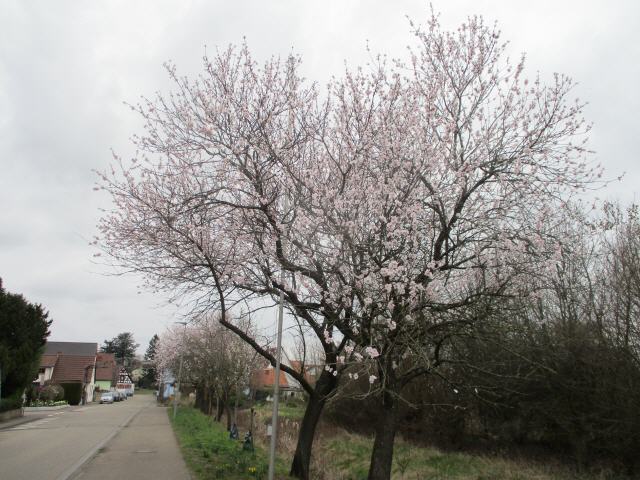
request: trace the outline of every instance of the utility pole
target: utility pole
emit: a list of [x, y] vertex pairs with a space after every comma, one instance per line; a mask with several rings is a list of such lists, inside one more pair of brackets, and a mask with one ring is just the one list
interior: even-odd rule
[[174, 322], [174, 323], [183, 325], [183, 332], [181, 349], [180, 356], [178, 376], [175, 383], [176, 387], [174, 390], [173, 415], [173, 419], [175, 420], [177, 413], [178, 396], [180, 395], [180, 382], [183, 363], [184, 349], [184, 344], [186, 329], [187, 322]]

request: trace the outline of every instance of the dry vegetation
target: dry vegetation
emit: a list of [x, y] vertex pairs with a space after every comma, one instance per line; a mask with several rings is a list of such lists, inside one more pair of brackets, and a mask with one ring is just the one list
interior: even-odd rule
[[[574, 480], [581, 479], [596, 480], [616, 478], [609, 472], [604, 471], [599, 474], [587, 474], [576, 472], [564, 466], [552, 463], [535, 463], [524, 460], [511, 460], [503, 458], [442, 451], [435, 448], [420, 447], [398, 438], [395, 447], [392, 480]], [[321, 421], [312, 459], [312, 479], [317, 480], [359, 480], [367, 478], [372, 445], [372, 438], [350, 432]], [[298, 430], [298, 420], [304, 412], [302, 407], [285, 404], [279, 422], [280, 441], [278, 446], [281, 458], [292, 458], [295, 449]], [[266, 425], [271, 417], [271, 404], [255, 406], [254, 435], [257, 447], [268, 450], [268, 438], [266, 434]], [[241, 433], [245, 432], [249, 427], [250, 410], [244, 410], [238, 413], [238, 426]]]

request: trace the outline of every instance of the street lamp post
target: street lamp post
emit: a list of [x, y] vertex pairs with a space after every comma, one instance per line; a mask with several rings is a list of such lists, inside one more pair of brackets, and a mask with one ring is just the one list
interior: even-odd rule
[[[275, 472], [275, 456], [277, 441], [278, 413], [279, 405], [279, 382], [281, 367], [281, 349], [282, 335], [283, 313], [283, 304], [284, 300], [283, 295], [281, 291], [280, 296], [280, 301], [278, 315], [277, 337], [275, 374], [274, 385], [274, 393], [272, 417], [270, 449], [269, 466], [268, 479], [273, 480]], [[281, 280], [284, 280], [284, 274], [281, 275]]]
[[186, 332], [186, 328], [187, 322], [173, 322], [175, 323], [183, 325], [183, 334], [182, 341], [183, 345], [181, 345], [180, 357], [179, 366], [178, 376], [175, 383], [176, 387], [174, 392], [173, 413], [173, 417], [175, 421], [177, 413], [178, 396], [180, 393], [180, 382], [183, 363], [184, 349], [184, 340]]
[[[274, 480], [275, 470], [275, 458], [276, 454], [278, 421], [279, 399], [279, 385], [281, 366], [282, 335], [283, 321], [284, 291], [280, 291], [277, 325], [276, 358], [274, 385], [274, 392], [272, 416], [269, 461], [268, 480]], [[285, 216], [288, 208], [288, 201], [286, 193], [283, 199], [283, 211]], [[280, 282], [284, 285], [285, 275], [284, 267], [280, 273]], [[282, 248], [284, 252], [285, 242], [283, 239], [282, 244]]]

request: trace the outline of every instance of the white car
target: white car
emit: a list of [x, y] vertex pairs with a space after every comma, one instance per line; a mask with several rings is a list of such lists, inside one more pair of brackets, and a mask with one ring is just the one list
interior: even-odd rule
[[101, 394], [100, 401], [101, 405], [103, 403], [113, 403], [114, 401], [114, 399], [113, 392], [105, 392]]

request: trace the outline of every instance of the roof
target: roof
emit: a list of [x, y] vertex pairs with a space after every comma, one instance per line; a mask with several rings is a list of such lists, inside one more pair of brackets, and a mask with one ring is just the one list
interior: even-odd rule
[[110, 353], [98, 352], [96, 355], [96, 362], [99, 363], [105, 363], [114, 364], [114, 366], [116, 362], [114, 353]]
[[90, 375], [87, 371], [89, 367], [93, 368], [95, 364], [95, 354], [90, 356], [72, 355], [60, 355], [53, 373], [52, 381], [55, 383], [82, 382], [88, 382]]
[[95, 380], [98, 381], [108, 381], [113, 382], [114, 376], [114, 372], [113, 368], [107, 367], [96, 367], [96, 373]]
[[56, 355], [42, 355], [40, 362], [40, 366], [41, 368], [50, 367], [54, 367], [56, 363], [58, 356]]
[[[270, 367], [258, 370], [254, 370], [252, 373], [252, 377], [251, 381], [252, 385], [256, 388], [266, 388], [273, 387], [275, 382], [275, 369]], [[282, 371], [280, 371], [280, 377], [279, 386], [282, 388], [289, 388], [289, 384], [286, 377], [285, 373]]]
[[[304, 367], [304, 378], [310, 385], [314, 385], [317, 379], [323, 368], [323, 365], [305, 364]], [[291, 368], [300, 373], [302, 373], [303, 367], [303, 362], [298, 360], [290, 361]]]
[[117, 383], [119, 384], [124, 383], [133, 383], [129, 373], [126, 368], [123, 365], [119, 370]]
[[96, 381], [109, 381], [113, 383], [116, 379], [118, 373], [116, 367], [115, 354], [111, 353], [107, 353], [99, 352], [96, 356]]
[[96, 355], [98, 348], [98, 343], [66, 342], [46, 342], [44, 355], [54, 355], [60, 353], [65, 355], [94, 356]]

